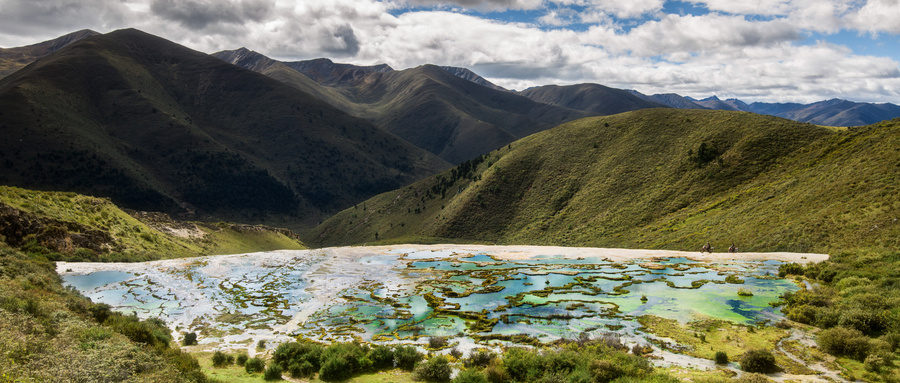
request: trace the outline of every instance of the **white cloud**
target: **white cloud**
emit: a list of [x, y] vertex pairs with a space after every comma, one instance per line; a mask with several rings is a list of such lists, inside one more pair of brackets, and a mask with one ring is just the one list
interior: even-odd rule
[[894, 34], [900, 33], [900, 0], [868, 0], [862, 7], [848, 16], [847, 24], [850, 28], [875, 34], [882, 32]]
[[[0, 0], [0, 46], [21, 46], [87, 27], [104, 33], [116, 28], [135, 27], [207, 53], [244, 46], [277, 59], [292, 60], [322, 57], [358, 64], [386, 63], [399, 70], [428, 63], [468, 67], [499, 85], [518, 90], [537, 85], [592, 82], [622, 88], [635, 88], [646, 93], [677, 93], [698, 97], [711, 95], [773, 101], [814, 101], [832, 97], [900, 103], [900, 64], [891, 58], [855, 54], [851, 46], [834, 45], [824, 41], [811, 45], [801, 45], [810, 35], [827, 40], [828, 34], [847, 28], [864, 33], [900, 34], [898, 0], [764, 0], [760, 2], [713, 0], [701, 1], [712, 12], [701, 15], [662, 14], [663, 0], [639, 0], [628, 2], [605, 0], [383, 0], [337, 0], [315, 1], [262, 0], [191, 0], [185, 3], [168, 0], [50, 0], [44, 1]], [[452, 7], [501, 11], [521, 8], [545, 17], [517, 22], [500, 22], [473, 11], [457, 12]], [[567, 29], [570, 23], [589, 23], [588, 30]], [[402, 7], [410, 4], [426, 7], [411, 11]]]

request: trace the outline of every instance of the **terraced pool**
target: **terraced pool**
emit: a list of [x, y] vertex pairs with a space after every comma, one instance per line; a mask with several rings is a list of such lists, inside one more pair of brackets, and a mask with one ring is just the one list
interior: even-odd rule
[[778, 261], [748, 260], [709, 261], [688, 259], [682, 256], [616, 258], [605, 255], [603, 249], [581, 252], [576, 258], [551, 248], [533, 248], [527, 256], [507, 257], [490, 247], [445, 246], [435, 247], [409, 245], [389, 248], [344, 248], [231, 255], [130, 264], [97, 264], [71, 263], [57, 265], [64, 280], [95, 301], [107, 303], [119, 311], [133, 312], [142, 317], [160, 317], [180, 332], [199, 331], [201, 342], [223, 346], [243, 347], [256, 339], [288, 340], [299, 336], [324, 341], [360, 340], [382, 342], [420, 342], [431, 336], [446, 336], [474, 344], [481, 342], [517, 342], [525, 336], [543, 341], [614, 332], [626, 337], [635, 336], [638, 316], [651, 315], [683, 321], [705, 316], [743, 323], [779, 320], [779, 311], [768, 304], [785, 292], [799, 289], [792, 282], [777, 278]]

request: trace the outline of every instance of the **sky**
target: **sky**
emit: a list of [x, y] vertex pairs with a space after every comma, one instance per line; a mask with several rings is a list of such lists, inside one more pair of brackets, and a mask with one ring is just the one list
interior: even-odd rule
[[466, 67], [502, 87], [520, 90], [539, 85], [593, 83], [650, 94], [671, 93], [694, 97], [739, 98], [747, 102], [812, 102], [834, 98], [865, 102], [900, 102], [900, 0], [366, 0], [0, 0], [0, 47], [26, 46], [84, 28], [104, 33], [123, 28], [136, 28], [206, 53], [245, 47], [276, 59], [288, 61], [326, 57], [335, 61], [363, 65], [386, 63], [398, 70], [429, 64]]

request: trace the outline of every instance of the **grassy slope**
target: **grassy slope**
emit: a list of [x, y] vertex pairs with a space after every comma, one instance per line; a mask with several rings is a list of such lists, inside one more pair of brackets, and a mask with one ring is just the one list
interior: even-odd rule
[[[898, 228], [891, 213], [900, 203], [894, 194], [898, 122], [840, 132], [773, 117], [738, 112], [654, 109], [580, 120], [526, 138], [489, 154], [474, 173], [442, 188], [439, 181], [453, 179], [451, 171], [373, 198], [331, 218], [306, 236], [307, 243], [318, 245], [354, 244], [379, 241], [464, 240], [520, 244], [551, 244], [695, 250], [708, 240], [721, 250], [733, 241], [744, 251], [826, 251], [836, 248], [897, 246]], [[689, 158], [689, 151], [696, 154], [701, 142], [716, 146], [721, 156], [700, 167]]]
[[580, 110], [593, 112], [602, 115], [609, 115], [647, 108], [664, 107], [663, 105], [642, 99], [624, 90], [612, 88], [597, 84], [577, 84], [579, 85], [564, 86], [550, 85], [537, 87], [524, 90], [517, 93], [538, 102]]
[[269, 78], [136, 30], [123, 30], [78, 41], [0, 81], [0, 120], [7, 140], [0, 141], [0, 183], [47, 190], [62, 190], [109, 197], [115, 202], [134, 209], [171, 212], [198, 211], [198, 217], [272, 223], [300, 228], [315, 225], [322, 217], [372, 195], [412, 182], [447, 166], [444, 161], [360, 119], [344, 114], [314, 97]]
[[[90, 197], [71, 193], [34, 191], [12, 187], [0, 186], [0, 203], [16, 210], [32, 223], [42, 220], [50, 221], [16, 233], [15, 238], [7, 232], [7, 238], [0, 239], [14, 246], [22, 246], [33, 238], [36, 242], [32, 246], [37, 245], [62, 254], [61, 259], [78, 259], [112, 261], [130, 261], [218, 254], [229, 254], [282, 249], [301, 249], [305, 246], [286, 231], [262, 227], [226, 224], [203, 224], [164, 222], [164, 226], [189, 229], [203, 235], [190, 238], [181, 237], [159, 229], [160, 224], [142, 222], [105, 199]], [[96, 232], [106, 233], [110, 236], [96, 235], [94, 241], [81, 246], [72, 243], [71, 236], [84, 237]], [[0, 234], [7, 231], [11, 221], [7, 216], [0, 215]], [[57, 233], [57, 228], [61, 228], [64, 233]]]

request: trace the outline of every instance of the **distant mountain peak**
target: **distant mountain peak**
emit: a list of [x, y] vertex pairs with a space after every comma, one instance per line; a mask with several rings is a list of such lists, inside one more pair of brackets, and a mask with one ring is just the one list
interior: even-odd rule
[[502, 87], [496, 85], [470, 70], [466, 68], [459, 67], [445, 66], [440, 66], [440, 68], [456, 76], [472, 82], [477, 84], [483, 86], [496, 90], [503, 91], [509, 91]]

